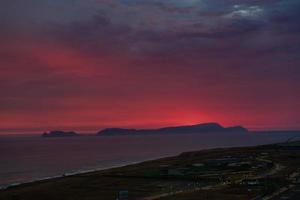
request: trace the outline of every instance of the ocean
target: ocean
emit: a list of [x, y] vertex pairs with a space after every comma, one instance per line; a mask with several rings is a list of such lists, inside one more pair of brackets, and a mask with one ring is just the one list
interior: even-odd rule
[[250, 146], [280, 142], [284, 142], [293, 135], [282, 133], [247, 133], [249, 134], [219, 135], [200, 134], [172, 135], [124, 136], [113, 136], [109, 137], [101, 136], [88, 136], [61, 138], [43, 138], [37, 135], [24, 135], [12, 136], [4, 135], [0, 136], [0, 187], [4, 188], [11, 185], [70, 174], [114, 167], [164, 157], [176, 155], [183, 152], [223, 147]]

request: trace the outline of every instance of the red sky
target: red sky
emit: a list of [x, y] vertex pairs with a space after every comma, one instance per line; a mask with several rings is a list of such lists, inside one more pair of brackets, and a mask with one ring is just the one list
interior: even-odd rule
[[28, 1], [25, 6], [22, 1], [14, 0], [2, 4], [0, 11], [0, 92], [0, 133], [19, 133], [38, 132], [55, 129], [72, 130], [87, 132], [95, 131], [107, 127], [128, 127], [147, 128], [207, 122], [218, 122], [226, 126], [241, 125], [251, 129], [300, 129], [299, 64], [300, 46], [298, 9], [300, 4], [293, 0], [283, 1], [246, 1], [241, 5], [239, 0], [222, 3], [216, 0], [206, 1], [195, 0], [183, 2], [175, 0], [135, 1], [116, 0], [110, 1], [75, 1], [71, 4], [66, 1], [57, 2], [49, 1]]

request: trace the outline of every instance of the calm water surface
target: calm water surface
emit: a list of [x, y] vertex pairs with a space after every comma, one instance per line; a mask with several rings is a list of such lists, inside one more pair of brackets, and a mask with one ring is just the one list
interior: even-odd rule
[[234, 135], [218, 136], [193, 134], [183, 135], [167, 135], [137, 136], [120, 136], [108, 137], [86, 136], [71, 138], [42, 138], [39, 136], [0, 136], [0, 186], [6, 186], [10, 184], [17, 183], [26, 182], [48, 177], [59, 176], [63, 174], [95, 169], [112, 167], [167, 156], [175, 155], [185, 151], [199, 150], [218, 147], [247, 146], [285, 141], [291, 136], [277, 133], [275, 134], [260, 134]]

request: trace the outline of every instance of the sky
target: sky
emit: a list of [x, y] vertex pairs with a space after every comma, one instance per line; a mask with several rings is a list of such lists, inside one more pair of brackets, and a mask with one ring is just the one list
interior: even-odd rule
[[209, 122], [218, 122], [226, 126], [242, 125], [250, 129], [300, 129], [300, 65], [300, 1], [295, 0], [115, 0], [0, 0], [0, 133], [25, 132], [37, 132], [58, 129], [88, 132], [107, 127], [125, 127], [148, 128]]

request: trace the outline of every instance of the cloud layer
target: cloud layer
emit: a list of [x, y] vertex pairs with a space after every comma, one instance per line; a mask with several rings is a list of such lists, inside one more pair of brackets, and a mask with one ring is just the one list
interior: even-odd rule
[[211, 0], [101, 0], [71, 1], [29, 0], [25, 2], [18, 0], [1, 1], [0, 12], [0, 92], [0, 130], [43, 130], [53, 128], [62, 128], [93, 129], [111, 126], [149, 127], [211, 121], [218, 121], [227, 125], [242, 124], [250, 128], [299, 128], [300, 97], [297, 91], [300, 85], [299, 77], [300, 73], [300, 31], [299, 0], [282, 0], [245, 1], [229, 0], [225, 1]]

